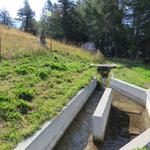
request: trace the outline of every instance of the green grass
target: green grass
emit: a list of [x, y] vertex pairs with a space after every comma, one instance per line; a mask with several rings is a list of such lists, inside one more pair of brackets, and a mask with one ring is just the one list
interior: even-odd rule
[[150, 146], [149, 148], [143, 147], [145, 148], [141, 148], [133, 149], [134, 150], [150, 150]]
[[1, 129], [0, 136], [0, 150], [7, 150], [13, 148], [18, 142], [34, 133], [38, 129], [39, 129], [44, 122], [51, 119], [56, 116], [69, 101], [77, 92], [79, 90], [87, 85], [90, 81], [96, 74], [96, 68], [90, 68], [90, 63], [93, 62], [85, 59], [83, 59], [77, 56], [71, 56], [67, 54], [63, 54], [56, 52], [44, 52], [38, 54], [29, 56], [16, 58], [12, 59], [6, 59], [1, 62], [0, 69], [1, 70], [0, 77], [0, 125]]
[[115, 69], [112, 70], [114, 71], [112, 71], [114, 75], [114, 77], [136, 85], [144, 88], [150, 88], [150, 66], [149, 64], [145, 64], [138, 62], [131, 61], [127, 60], [121, 60], [117, 59], [119, 60], [112, 60], [110, 61], [119, 65], [119, 68]]
[[[93, 55], [80, 49], [70, 45], [66, 45], [60, 42], [47, 39], [48, 47], [52, 41], [52, 51], [46, 50], [41, 47], [39, 43], [39, 38], [33, 36], [14, 29], [9, 29], [6, 27], [0, 25], [0, 32], [2, 36], [2, 62], [0, 62], [0, 150], [9, 150], [16, 146], [17, 143], [31, 135], [39, 129], [45, 121], [49, 120], [58, 115], [58, 114], [69, 101], [79, 90], [87, 85], [93, 77], [97, 75], [96, 68], [91, 68], [90, 63], [101, 63], [105, 60], [100, 53]], [[128, 61], [112, 60], [116, 63], [120, 65], [120, 68], [113, 70], [115, 77], [146, 88], [150, 88], [150, 67], [147, 66], [140, 63]]]
[[79, 90], [87, 85], [90, 81], [97, 73], [95, 68], [90, 68], [90, 64], [95, 62], [96, 63], [103, 62], [104, 58], [100, 53], [96, 54], [92, 54], [74, 46], [65, 44], [51, 39], [47, 39], [47, 45], [49, 48], [52, 42], [52, 50], [48, 49], [47, 50], [42, 47], [39, 42], [39, 38], [23, 32], [4, 26], [0, 25], [0, 31], [2, 39], [2, 60], [0, 63], [0, 150], [8, 150], [15, 147], [18, 142], [36, 132], [42, 125], [46, 121], [51, 119], [57, 115], [69, 101]]

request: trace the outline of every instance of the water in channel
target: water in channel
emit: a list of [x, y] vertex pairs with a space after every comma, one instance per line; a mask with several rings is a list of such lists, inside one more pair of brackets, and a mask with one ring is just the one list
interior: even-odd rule
[[141, 106], [137, 105], [137, 104], [126, 97], [116, 92], [113, 92], [113, 100], [109, 118], [108, 125], [106, 133], [105, 141], [101, 144], [97, 144], [93, 142], [92, 131], [92, 116], [97, 106], [102, 95], [102, 93], [100, 90], [96, 90], [92, 95], [84, 106], [80, 113], [78, 114], [76, 118], [67, 130], [54, 149], [55, 150], [117, 150], [127, 143], [132, 139], [150, 127], [150, 121], [147, 114], [146, 110]]

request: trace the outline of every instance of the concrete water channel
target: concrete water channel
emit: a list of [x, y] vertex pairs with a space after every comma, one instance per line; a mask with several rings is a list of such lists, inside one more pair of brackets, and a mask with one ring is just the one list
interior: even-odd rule
[[130, 141], [150, 127], [150, 120], [147, 113], [146, 109], [142, 106], [139, 105], [130, 99], [114, 91], [113, 92], [112, 104], [108, 122], [104, 143], [98, 144], [97, 144], [93, 142], [92, 130], [92, 116], [101, 98], [103, 92], [101, 90], [97, 89], [95, 91], [88, 100], [86, 104], [85, 104], [83, 108], [72, 123], [63, 136], [59, 141], [54, 150], [117, 150], [119, 149]]

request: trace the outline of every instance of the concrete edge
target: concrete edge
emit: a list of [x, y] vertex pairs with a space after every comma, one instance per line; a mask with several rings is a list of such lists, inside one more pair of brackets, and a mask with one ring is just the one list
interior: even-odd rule
[[92, 126], [93, 134], [93, 138], [95, 142], [103, 142], [105, 134], [105, 132], [109, 116], [110, 110], [112, 99], [112, 89], [108, 88], [107, 88], [104, 93], [94, 113], [92, 117]]
[[133, 99], [134, 101], [143, 106], [146, 107], [147, 95], [147, 90], [143, 88], [137, 86], [123, 81], [115, 78], [111, 78], [110, 81], [110, 87], [115, 90]]
[[132, 149], [147, 147], [149, 145], [150, 147], [149, 143], [150, 145], [150, 128], [137, 137], [121, 148], [119, 149], [122, 150], [134, 150]]
[[[118, 91], [119, 92], [126, 96], [127, 96], [133, 99], [134, 101], [143, 106], [146, 107], [148, 113], [150, 118], [150, 90], [139, 87], [129, 83], [125, 82], [124, 81], [113, 78], [111, 78], [110, 81], [110, 87], [114, 90]], [[122, 150], [132, 150], [138, 148], [142, 148], [146, 146], [150, 146], [150, 128], [144, 132], [134, 139], [121, 148], [119, 149]]]
[[150, 118], [150, 88], [148, 91], [147, 89], [147, 94], [146, 107], [147, 111], [149, 115]]
[[97, 85], [97, 80], [95, 79], [91, 81], [91, 82], [88, 86], [78, 92], [76, 96], [66, 105], [56, 118], [53, 119], [47, 122], [43, 125], [39, 131], [38, 131], [32, 136], [28, 138], [22, 142], [18, 144], [16, 148], [13, 150], [44, 150], [48, 149], [51, 150], [56, 144], [61, 137], [69, 126], [80, 110], [85, 103], [91, 95], [95, 89]]

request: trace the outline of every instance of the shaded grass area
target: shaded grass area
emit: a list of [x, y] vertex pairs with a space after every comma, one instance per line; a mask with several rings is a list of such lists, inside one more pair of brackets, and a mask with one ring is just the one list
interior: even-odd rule
[[119, 68], [113, 69], [114, 77], [118, 78], [125, 81], [136, 85], [144, 88], [150, 88], [150, 64], [144, 64], [140, 62], [137, 62], [128, 60], [124, 60], [116, 59], [118, 60], [114, 59], [116, 60], [112, 60], [110, 61], [119, 65]]
[[90, 64], [93, 60], [82, 58], [77, 55], [71, 56], [65, 53], [59, 53], [54, 51], [52, 52], [45, 52], [34, 55], [21, 57], [13, 59], [6, 59], [1, 62], [0, 69], [1, 70], [0, 75], [0, 150], [7, 150], [13, 148], [18, 142], [34, 133], [45, 121], [50, 119], [56, 116], [69, 101], [77, 92], [79, 90], [87, 85], [90, 81], [96, 74], [96, 68], [90, 68]]

